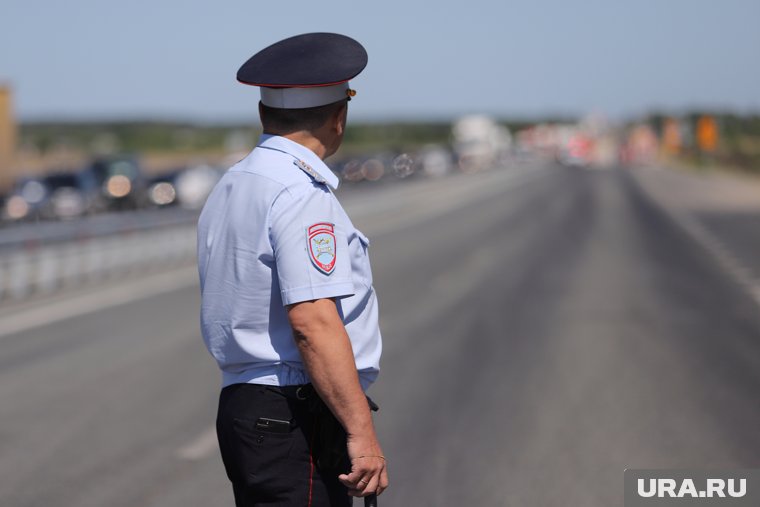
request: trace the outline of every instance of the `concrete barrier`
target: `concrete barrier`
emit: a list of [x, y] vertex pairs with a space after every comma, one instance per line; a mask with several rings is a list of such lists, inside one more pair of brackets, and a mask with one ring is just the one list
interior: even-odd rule
[[32, 242], [21, 245], [17, 248], [0, 251], [0, 303], [22, 300], [36, 294], [47, 294], [88, 283], [94, 283], [143, 271], [175, 267], [194, 262], [195, 258], [196, 231], [195, 223], [185, 224], [126, 232], [110, 235], [97, 236], [47, 244]]

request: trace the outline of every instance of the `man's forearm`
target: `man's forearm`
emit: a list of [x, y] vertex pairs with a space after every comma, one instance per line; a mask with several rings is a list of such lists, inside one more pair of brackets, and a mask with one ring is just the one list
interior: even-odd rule
[[288, 310], [294, 332], [294, 337], [309, 377], [320, 396], [344, 428], [349, 436], [361, 434], [374, 437], [374, 430], [370, 413], [365, 396], [360, 385], [352, 348], [349, 338], [332, 300], [317, 300], [296, 305]]

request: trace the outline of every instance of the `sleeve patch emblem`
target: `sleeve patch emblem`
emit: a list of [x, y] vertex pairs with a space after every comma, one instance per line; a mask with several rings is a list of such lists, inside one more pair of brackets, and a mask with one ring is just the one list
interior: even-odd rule
[[334, 232], [334, 225], [326, 222], [321, 222], [312, 225], [307, 228], [307, 244], [310, 259], [316, 268], [323, 273], [327, 275], [331, 274], [334, 269], [337, 255], [336, 248], [336, 242]]

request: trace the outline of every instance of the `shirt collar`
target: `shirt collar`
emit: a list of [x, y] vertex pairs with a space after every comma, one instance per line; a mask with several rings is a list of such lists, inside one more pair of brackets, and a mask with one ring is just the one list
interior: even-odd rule
[[[333, 189], [337, 189], [339, 183], [339, 179], [317, 155], [307, 147], [281, 136], [266, 134], [262, 134], [257, 147], [276, 150], [293, 156], [296, 160], [306, 164], [306, 166], [312, 169]], [[300, 164], [295, 164], [300, 168]]]

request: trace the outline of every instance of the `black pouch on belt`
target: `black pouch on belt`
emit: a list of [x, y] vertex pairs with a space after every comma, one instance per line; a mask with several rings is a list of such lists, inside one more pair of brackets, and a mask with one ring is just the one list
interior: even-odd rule
[[[346, 473], [350, 471], [351, 466], [347, 450], [347, 436], [342, 426], [316, 392], [312, 389], [307, 398], [310, 412], [314, 415], [315, 423], [315, 431], [313, 449], [317, 467], [321, 470], [329, 470], [341, 473]], [[374, 411], [380, 410], [378, 405], [367, 396], [369, 410]]]

